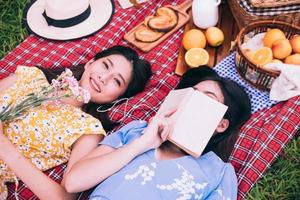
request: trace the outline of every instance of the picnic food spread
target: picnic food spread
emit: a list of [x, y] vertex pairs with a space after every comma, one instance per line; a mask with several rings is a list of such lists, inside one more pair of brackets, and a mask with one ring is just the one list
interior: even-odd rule
[[222, 31], [222, 30], [217, 27], [210, 27], [205, 31], [205, 35], [199, 28], [194, 28], [185, 32], [185, 33], [182, 40], [182, 45], [183, 47], [186, 51], [184, 56], [184, 60], [186, 64], [190, 67], [197, 67], [205, 65], [207, 65], [209, 61], [209, 53], [203, 48], [205, 48], [207, 43], [212, 47], [216, 47], [222, 44], [224, 40], [224, 35]]
[[178, 21], [178, 16], [177, 11], [171, 8], [167, 7], [161, 7], [156, 10], [156, 11], [155, 15], [146, 17], [144, 21], [144, 25], [139, 27], [135, 32], [134, 36], [138, 41], [147, 42], [153, 42], [161, 38], [164, 33], [169, 31], [175, 27], [177, 25]]
[[184, 34], [182, 41], [182, 44], [185, 49], [188, 50], [192, 48], [204, 48], [206, 45], [206, 40], [205, 36], [201, 30], [197, 29], [192, 29], [188, 31]]
[[[182, 45], [180, 48], [176, 66], [175, 73], [178, 75], [183, 75], [184, 72], [188, 70], [189, 67], [195, 67], [186, 59], [185, 55], [189, 49], [194, 48], [203, 48], [203, 50], [207, 51], [208, 54], [208, 63], [202, 65], [206, 65], [213, 67], [214, 60], [214, 56], [210, 56], [215, 50], [214, 46], [215, 47], [220, 46], [224, 41], [225, 37], [223, 32], [220, 28], [216, 27], [210, 27], [205, 30], [206, 29], [200, 29], [195, 25], [193, 17], [192, 17], [187, 25], [186, 25], [182, 41]], [[194, 54], [192, 55], [196, 56], [200, 56], [200, 55]], [[206, 60], [203, 57], [202, 60]], [[202, 54], [202, 55], [206, 55], [207, 54]]]
[[161, 32], [165, 32], [169, 31], [177, 25], [178, 21], [178, 16], [177, 11], [176, 11], [171, 8], [165, 7], [161, 7], [156, 10], [156, 12], [155, 16], [151, 16], [147, 17], [145, 21], [145, 25], [154, 30], [160, 31]]
[[294, 35], [290, 40], [291, 45], [294, 53], [300, 53], [300, 35]]
[[124, 36], [125, 40], [136, 47], [145, 52], [148, 52], [154, 48], [174, 33], [181, 27], [188, 22], [190, 17], [187, 13], [187, 10], [192, 6], [192, 0], [187, 0], [182, 3], [176, 6], [170, 5], [165, 5], [157, 8], [154, 15], [148, 16], [140, 23], [127, 32]]
[[221, 29], [220, 29], [217, 27], [209, 27], [205, 32], [205, 34], [208, 44], [214, 47], [216, 47], [222, 44], [224, 40], [224, 34]]
[[205, 49], [201, 48], [192, 48], [188, 50], [185, 55], [185, 60], [187, 64], [191, 67], [196, 67], [200, 66], [205, 65], [208, 63], [209, 59], [209, 55], [207, 51]]
[[148, 43], [153, 42], [159, 39], [164, 33], [160, 32], [154, 31], [150, 29], [146, 26], [142, 26], [140, 27], [136, 30], [134, 36], [135, 34], [135, 38], [139, 41], [145, 42]]
[[289, 40], [285, 35], [283, 31], [277, 28], [269, 29], [266, 32], [257, 34], [251, 38], [245, 40], [244, 46], [243, 50], [245, 54], [249, 61], [260, 67], [265, 69], [265, 65], [269, 63], [282, 63], [289, 64], [300, 65], [300, 35], [293, 35]]

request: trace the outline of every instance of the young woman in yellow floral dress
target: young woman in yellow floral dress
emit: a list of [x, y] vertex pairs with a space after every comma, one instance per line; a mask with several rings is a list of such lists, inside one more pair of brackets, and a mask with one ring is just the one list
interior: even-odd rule
[[[94, 149], [106, 133], [106, 131], [113, 127], [113, 123], [107, 120], [107, 116], [99, 116], [97, 109], [99, 105], [108, 106], [115, 100], [120, 98], [129, 97], [141, 91], [144, 87], [151, 74], [150, 64], [146, 61], [139, 58], [135, 51], [127, 47], [119, 46], [115, 46], [97, 54], [94, 58], [83, 66], [78, 66], [71, 68], [75, 76], [79, 81], [79, 85], [90, 92], [91, 100], [88, 104], [84, 104], [74, 99], [68, 98], [62, 99], [60, 104], [46, 104], [28, 110], [25, 115], [12, 121], [0, 122], [0, 200], [5, 199], [7, 195], [7, 189], [4, 183], [20, 179], [41, 199], [60, 199], [54, 195], [64, 196], [66, 200], [75, 196], [67, 193], [64, 188], [64, 178], [61, 185], [59, 185], [41, 172], [59, 165], [68, 161], [67, 173], [71, 166], [93, 149]], [[44, 86], [48, 86], [51, 79], [55, 78], [62, 70], [53, 71], [35, 67], [18, 66], [14, 74], [0, 81], [0, 112], [10, 104], [17, 104], [26, 97], [26, 95], [40, 91]]]

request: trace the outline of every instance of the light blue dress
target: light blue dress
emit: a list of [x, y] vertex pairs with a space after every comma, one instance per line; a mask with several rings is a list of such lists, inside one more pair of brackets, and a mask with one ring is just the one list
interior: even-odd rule
[[[154, 200], [160, 199], [173, 200], [199, 199], [219, 200], [235, 200], [237, 196], [237, 181], [234, 169], [230, 163], [224, 163], [214, 152], [209, 152], [197, 159], [190, 156], [184, 156], [176, 159], [168, 160], [155, 160], [154, 150], [150, 150], [137, 157], [127, 165], [110, 177], [98, 185], [89, 198], [92, 200]], [[102, 142], [103, 145], [107, 145], [115, 148], [119, 148], [131, 142], [135, 138], [140, 136], [147, 125], [146, 121], [133, 121], [105, 138]]]

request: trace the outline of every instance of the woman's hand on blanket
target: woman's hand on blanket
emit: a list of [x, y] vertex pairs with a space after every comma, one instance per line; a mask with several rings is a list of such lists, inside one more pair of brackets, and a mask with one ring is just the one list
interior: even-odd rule
[[172, 120], [170, 117], [172, 114], [176, 112], [176, 109], [174, 109], [167, 112], [163, 113], [162, 113], [154, 117], [153, 117], [148, 126], [145, 130], [144, 134], [141, 136], [140, 140], [144, 145], [147, 150], [149, 149], [153, 149], [158, 148], [165, 140], [166, 142], [167, 137], [170, 132], [172, 125]]

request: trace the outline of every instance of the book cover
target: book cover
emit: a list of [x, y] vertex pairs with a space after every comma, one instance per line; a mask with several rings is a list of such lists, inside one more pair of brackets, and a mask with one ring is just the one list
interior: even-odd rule
[[159, 113], [167, 111], [175, 107], [178, 110], [171, 116], [174, 123], [168, 138], [170, 141], [178, 146], [194, 157], [199, 157], [203, 151], [214, 132], [224, 115], [227, 109], [227, 106], [208, 96], [192, 88], [185, 88], [187, 89], [174, 90], [169, 93], [162, 104], [158, 112]]

